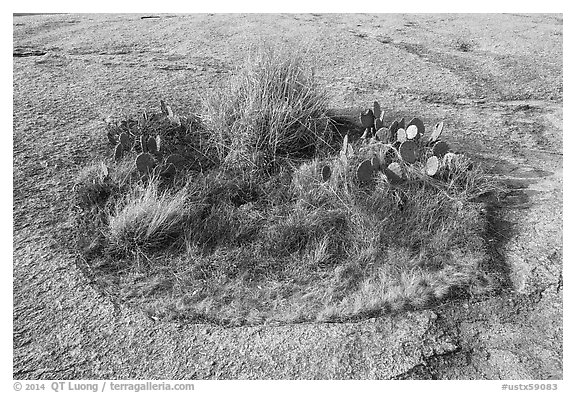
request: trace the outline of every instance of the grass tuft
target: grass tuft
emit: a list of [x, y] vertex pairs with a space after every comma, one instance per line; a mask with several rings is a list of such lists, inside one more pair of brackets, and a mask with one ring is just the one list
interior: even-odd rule
[[303, 50], [286, 51], [275, 48], [267, 48], [252, 52], [235, 76], [220, 89], [216, 90], [205, 102], [206, 121], [208, 126], [212, 131], [212, 143], [216, 148], [221, 161], [231, 164], [245, 166], [263, 166], [274, 162], [280, 157], [309, 157], [323, 147], [329, 146], [332, 136], [332, 127], [327, 112], [327, 93], [318, 85], [313, 71], [306, 61], [307, 55]]
[[108, 242], [111, 252], [125, 255], [139, 251], [152, 251], [165, 248], [181, 237], [181, 230], [189, 220], [187, 203], [188, 199], [186, 189], [184, 188], [173, 194], [167, 191], [160, 192], [155, 178], [151, 180], [142, 187], [135, 187], [124, 200], [120, 200], [108, 217]]

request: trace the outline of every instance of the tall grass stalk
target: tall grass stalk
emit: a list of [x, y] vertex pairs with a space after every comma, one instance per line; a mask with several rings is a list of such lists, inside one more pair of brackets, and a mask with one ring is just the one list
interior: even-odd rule
[[304, 50], [290, 50], [269, 47], [252, 52], [236, 75], [228, 81], [227, 85], [215, 91], [205, 102], [206, 119], [209, 127], [212, 131], [212, 143], [216, 145], [221, 161], [257, 165], [262, 163], [259, 159], [263, 158], [267, 161], [273, 161], [279, 156], [298, 157], [311, 155], [323, 146], [328, 146], [332, 135], [332, 129], [327, 113], [327, 94], [316, 81], [315, 73], [306, 60], [308, 56]]

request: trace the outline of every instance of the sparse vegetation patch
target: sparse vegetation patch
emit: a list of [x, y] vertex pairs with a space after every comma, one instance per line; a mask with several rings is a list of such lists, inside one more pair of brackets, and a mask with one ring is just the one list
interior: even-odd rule
[[462, 154], [453, 153], [442, 139], [443, 122], [427, 132], [421, 119], [399, 119], [384, 127], [386, 116], [379, 104], [361, 113], [360, 122], [366, 130], [360, 139], [349, 133], [341, 137], [327, 113], [327, 93], [318, 85], [302, 54], [267, 50], [256, 53], [226, 86], [207, 99], [201, 115], [179, 116], [163, 101], [159, 112], [111, 122], [106, 126], [111, 155], [82, 171], [77, 182], [77, 243], [88, 266], [122, 300], [140, 306], [153, 317], [234, 325], [278, 322], [339, 321], [429, 306], [460, 290], [481, 292], [493, 289], [497, 280], [488, 269], [489, 246], [484, 236], [488, 224], [484, 204], [477, 199], [498, 189], [481, 167]]

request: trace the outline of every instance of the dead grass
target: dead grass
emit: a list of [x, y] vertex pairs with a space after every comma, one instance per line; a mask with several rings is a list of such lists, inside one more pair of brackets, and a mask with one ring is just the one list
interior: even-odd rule
[[165, 248], [180, 237], [180, 232], [189, 219], [186, 187], [172, 194], [167, 191], [159, 192], [157, 179], [151, 179], [143, 185], [136, 185], [126, 197], [125, 200], [119, 200], [116, 205], [114, 211], [109, 212], [107, 238], [110, 252], [125, 255], [129, 253], [142, 252]]
[[[154, 316], [232, 325], [278, 322], [338, 321], [431, 306], [458, 290], [485, 292], [494, 288], [487, 249], [485, 204], [476, 201], [481, 196], [498, 191], [496, 185], [479, 165], [460, 155], [435, 180], [423, 174], [421, 164], [403, 165], [407, 181], [393, 186], [380, 172], [369, 185], [358, 184], [355, 176], [356, 160], [366, 159], [361, 145], [353, 145], [359, 156], [348, 161], [328, 153], [333, 131], [325, 113], [326, 101], [300, 55], [265, 51], [250, 59], [227, 89], [208, 99], [205, 125], [197, 121], [193, 127], [162, 129], [161, 115], [152, 134], [161, 133], [166, 140], [178, 136], [169, 146], [197, 158], [198, 165], [189, 165], [169, 181], [139, 180], [130, 157], [114, 167], [109, 177], [101, 176], [96, 165], [87, 170], [77, 184], [79, 215], [78, 236], [88, 263], [96, 268], [101, 260], [111, 261], [118, 269], [98, 271], [114, 279], [124, 301], [138, 305]], [[332, 167], [331, 180], [322, 183], [319, 172], [324, 163]]]
[[234, 76], [205, 100], [205, 115], [208, 126], [212, 131], [211, 142], [217, 149], [220, 160], [232, 165], [261, 167], [277, 160], [279, 156], [292, 157], [313, 156], [320, 148], [329, 146], [332, 137], [332, 129], [329, 118], [326, 113], [328, 100], [326, 92], [317, 83], [313, 70], [306, 60], [310, 55], [301, 49], [288, 50], [271, 47], [266, 47], [252, 51], [246, 61]]

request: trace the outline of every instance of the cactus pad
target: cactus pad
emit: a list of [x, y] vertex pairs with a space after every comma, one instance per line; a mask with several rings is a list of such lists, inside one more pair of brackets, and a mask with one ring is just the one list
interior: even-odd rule
[[388, 142], [388, 129], [384, 128], [379, 128], [375, 135], [377, 139], [378, 140], [384, 142]]
[[409, 163], [412, 164], [416, 161], [417, 151], [417, 145], [414, 141], [408, 140], [407, 140], [400, 145], [400, 150], [399, 148], [400, 154], [401, 156], [404, 161]]
[[440, 163], [437, 156], [432, 156], [430, 157], [429, 157], [426, 163], [426, 174], [430, 176], [433, 176], [438, 173], [439, 167], [440, 167]]
[[166, 165], [168, 165], [171, 163], [177, 168], [181, 168], [184, 164], [184, 159], [181, 155], [177, 154], [172, 154], [166, 158]]
[[[378, 102], [379, 101], [374, 101], [373, 107], [374, 106], [373, 114], [376, 119], [379, 119], [382, 113], [380, 105]], [[378, 126], [377, 128], [379, 128]]]
[[433, 154], [438, 157], [443, 157], [449, 151], [449, 147], [447, 143], [442, 141], [440, 141], [433, 145]]
[[357, 169], [357, 177], [360, 183], [367, 183], [371, 180], [373, 172], [373, 169], [372, 164], [370, 160], [363, 160], [365, 161], [361, 162]]
[[175, 165], [171, 163], [165, 166], [165, 167], [160, 174], [161, 176], [166, 177], [171, 177], [175, 175], [176, 173], [176, 167], [174, 166]]
[[142, 152], [147, 152], [147, 139], [145, 135], [143, 133], [140, 138], [140, 140], [141, 148]]
[[384, 172], [387, 178], [391, 184], [397, 184], [401, 182], [402, 182], [403, 178], [401, 166], [397, 163], [392, 163], [386, 168], [385, 168]]
[[437, 141], [441, 134], [443, 130], [443, 122], [441, 121], [435, 125], [434, 129], [429, 139], [429, 142], [433, 142]]
[[155, 162], [153, 156], [148, 153], [142, 153], [137, 156], [136, 161], [136, 165], [139, 172], [143, 174], [146, 174], [152, 171], [155, 166]]
[[148, 138], [146, 145], [148, 151], [153, 154], [157, 154], [158, 152], [156, 141], [156, 139], [152, 137]]
[[421, 119], [415, 117], [408, 123], [408, 127], [409, 127], [413, 125], [417, 127], [417, 130], [418, 134], [415, 138], [419, 139], [420, 138], [424, 135], [425, 129], [424, 123], [423, 123]]
[[322, 181], [325, 182], [329, 180], [331, 176], [331, 170], [330, 166], [326, 165], [324, 165], [321, 171]]
[[372, 110], [372, 108], [360, 113], [360, 120], [364, 128], [369, 128], [373, 127], [374, 123], [374, 114]]
[[161, 148], [161, 139], [160, 135], [157, 135], [155, 139], [156, 139], [156, 143], [157, 151], [160, 152]]
[[397, 131], [399, 127], [398, 121], [394, 120], [392, 123], [389, 127], [388, 136], [388, 143], [392, 143], [392, 142], [396, 141], [397, 137]]
[[406, 118], [401, 118], [400, 122], [399, 120], [398, 123], [398, 128], [406, 129], [404, 128], [406, 128], [405, 119]]
[[381, 119], [377, 117], [376, 117], [374, 121], [374, 128], [377, 130], [381, 129], [383, 127], [383, 123]]
[[401, 128], [400, 127], [397, 131], [396, 137], [397, 141], [402, 143], [406, 141], [407, 139], [407, 137], [405, 129]]
[[123, 145], [120, 143], [118, 143], [115, 148], [115, 150], [114, 157], [116, 162], [120, 161], [122, 159], [124, 150]]
[[417, 139], [418, 135], [419, 135], [417, 126], [412, 124], [413, 125], [409, 125], [406, 130], [406, 136], [408, 140], [410, 140]]
[[124, 132], [120, 134], [120, 143], [126, 151], [130, 149], [130, 136], [125, 132]]

